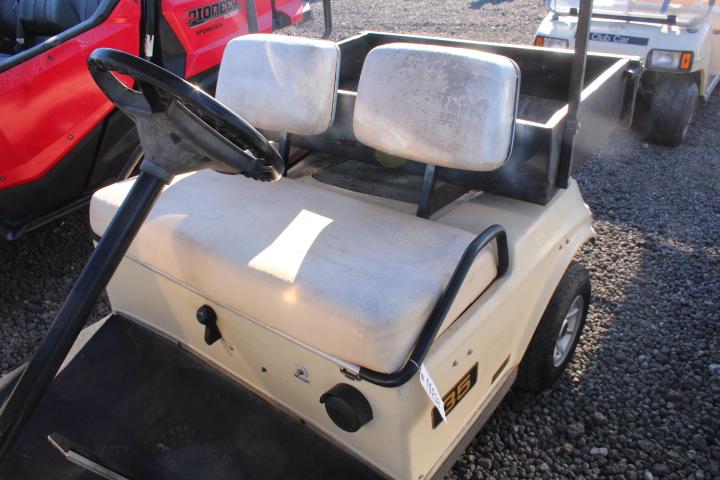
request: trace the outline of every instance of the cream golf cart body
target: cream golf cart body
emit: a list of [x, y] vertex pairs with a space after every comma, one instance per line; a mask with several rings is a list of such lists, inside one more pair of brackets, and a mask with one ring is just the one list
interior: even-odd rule
[[[489, 43], [367, 32], [338, 43], [272, 35], [248, 35], [230, 42], [224, 54], [217, 91], [219, 103], [158, 68], [115, 50], [96, 51], [89, 62], [97, 82], [117, 104], [136, 119], [146, 156], [139, 177], [104, 188], [93, 197], [90, 216], [98, 247], [34, 360], [0, 383], [3, 478], [82, 478], [89, 470], [105, 478], [438, 478], [450, 467], [513, 384], [533, 391], [551, 386], [571, 358], [590, 304], [589, 274], [572, 262], [579, 249], [592, 238], [591, 216], [572, 174], [617, 124], [628, 123], [637, 61], [622, 56], [590, 55]], [[96, 296], [111, 275], [107, 290], [114, 314], [83, 332], [53, 382], [53, 378], [75, 337], [66, 318], [74, 307], [81, 326], [89, 292]], [[120, 71], [136, 79], [143, 93], [122, 87], [109, 71]], [[233, 112], [278, 142], [277, 149]], [[568, 123], [583, 125], [567, 144]], [[578, 95], [566, 103], [575, 83]], [[273, 182], [256, 182], [237, 173]]]
[[[640, 126], [653, 142], [669, 145], [678, 145], [686, 134], [699, 98], [707, 99], [720, 79], [720, 8], [714, 0], [594, 0], [589, 37], [589, 51], [634, 56], [642, 58], [644, 69], [640, 83], [639, 96], [641, 110], [637, 116], [643, 122]], [[538, 28], [534, 44], [552, 48], [570, 48], [574, 46], [577, 27], [577, 2], [573, 0], [547, 0], [548, 14]]]

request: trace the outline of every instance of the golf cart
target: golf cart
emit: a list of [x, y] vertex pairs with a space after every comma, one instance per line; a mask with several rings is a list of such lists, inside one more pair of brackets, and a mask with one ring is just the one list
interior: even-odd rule
[[214, 88], [218, 67], [226, 42], [240, 34], [271, 31], [303, 21], [310, 5], [299, 0], [0, 0], [0, 151], [0, 238], [12, 240], [87, 203], [94, 190], [130, 175], [142, 155], [133, 122], [114, 107], [96, 86], [87, 70], [87, 57], [97, 47], [111, 47], [141, 56], [210, 91]]
[[[713, 0], [649, 0], [641, 1], [619, 0], [599, 0], [594, 2], [589, 38], [591, 51], [642, 57], [644, 64], [638, 98], [640, 111], [637, 117], [639, 130], [654, 143], [671, 146], [679, 145], [684, 139], [700, 98], [707, 100], [720, 79], [720, 11]], [[577, 0], [547, 0], [548, 14], [537, 30], [535, 45], [553, 48], [573, 48], [578, 27]]]
[[[90, 55], [89, 68], [99, 86], [136, 124], [145, 155], [138, 177], [103, 188], [93, 196], [90, 216], [98, 246], [32, 360], [2, 379], [0, 389], [0, 477], [13, 478], [388, 478], [439, 478], [453, 463], [512, 386], [537, 392], [553, 384], [572, 357], [591, 302], [589, 273], [572, 261], [580, 247], [593, 238], [591, 217], [572, 174], [616, 126], [630, 121], [636, 61], [625, 57], [587, 54], [582, 40], [574, 53], [529, 47], [386, 33], [366, 32], [339, 42], [261, 34], [241, 37], [229, 43], [222, 60], [215, 99], [158, 66], [123, 52], [103, 48]], [[114, 314], [83, 330], [88, 314], [106, 285]], [[138, 90], [126, 88], [114, 74], [133, 77]], [[580, 12], [589, 23], [590, 0]]]

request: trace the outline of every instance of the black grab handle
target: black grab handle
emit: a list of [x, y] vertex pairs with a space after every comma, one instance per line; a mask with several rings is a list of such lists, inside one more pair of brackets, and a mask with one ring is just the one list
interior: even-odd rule
[[492, 225], [486, 229], [469, 244], [459, 262], [445, 290], [439, 299], [420, 333], [417, 341], [410, 356], [401, 369], [391, 373], [383, 373], [361, 367], [358, 373], [358, 377], [380, 386], [391, 388], [400, 386], [409, 381], [419, 369], [427, 354], [445, 319], [450, 308], [479, 252], [493, 240], [497, 240], [498, 262], [498, 273], [496, 279], [502, 277], [507, 271], [509, 267], [509, 250], [506, 233], [503, 227], [499, 225]]

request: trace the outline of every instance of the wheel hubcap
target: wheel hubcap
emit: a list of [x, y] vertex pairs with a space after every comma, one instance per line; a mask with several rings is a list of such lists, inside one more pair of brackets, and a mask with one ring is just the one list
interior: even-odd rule
[[558, 367], [566, 360], [570, 352], [578, 334], [584, 308], [584, 298], [580, 295], [575, 297], [563, 319], [555, 344], [553, 356], [553, 366]]

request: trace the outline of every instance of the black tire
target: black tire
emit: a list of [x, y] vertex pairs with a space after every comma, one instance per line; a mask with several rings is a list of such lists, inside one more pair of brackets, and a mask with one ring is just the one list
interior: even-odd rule
[[[571, 361], [586, 321], [588, 309], [591, 298], [591, 285], [588, 271], [580, 264], [572, 262], [566, 271], [556, 289], [543, 315], [520, 365], [515, 385], [516, 389], [532, 392], [539, 392], [551, 387], [559, 378], [569, 362]], [[561, 363], [556, 365], [555, 352], [556, 342], [564, 325], [565, 318], [578, 296], [582, 297], [581, 315], [572, 341], [568, 341], [568, 346], [563, 356], [556, 360]]]
[[682, 143], [686, 135], [699, 100], [699, 92], [697, 84], [690, 78], [666, 78], [657, 84], [649, 106], [649, 133], [648, 140], [657, 144], [669, 146], [676, 146]]

